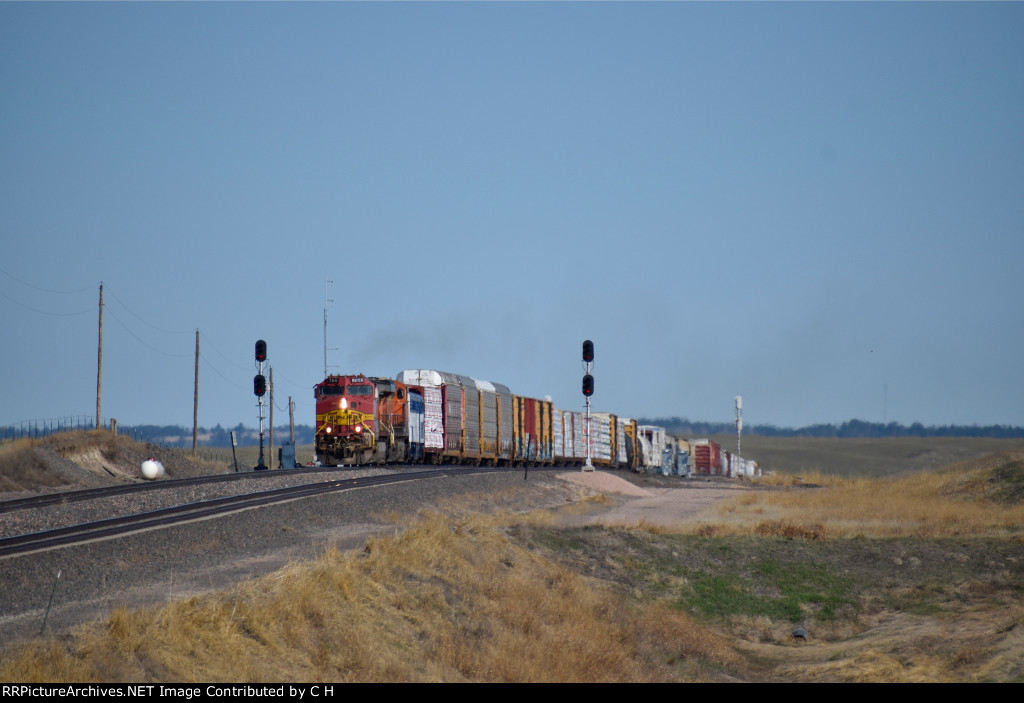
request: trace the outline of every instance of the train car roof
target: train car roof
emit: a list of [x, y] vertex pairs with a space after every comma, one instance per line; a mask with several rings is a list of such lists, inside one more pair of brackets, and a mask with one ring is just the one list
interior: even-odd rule
[[463, 375], [428, 369], [401, 370], [396, 379], [407, 384], [424, 386], [457, 385], [500, 393], [511, 393], [510, 389], [502, 384], [479, 380]]

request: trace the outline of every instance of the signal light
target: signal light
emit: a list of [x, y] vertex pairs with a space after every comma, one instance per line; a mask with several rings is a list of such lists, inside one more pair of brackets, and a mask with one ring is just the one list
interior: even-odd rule
[[258, 340], [255, 345], [255, 360], [258, 362], [262, 362], [266, 361], [267, 357], [267, 343], [263, 340]]
[[261, 397], [265, 395], [266, 391], [266, 380], [264, 376], [258, 373], [254, 378], [254, 392], [257, 397]]
[[594, 391], [594, 380], [592, 375], [586, 374], [583, 378], [582, 389], [583, 395], [588, 397], [592, 395]]
[[594, 343], [590, 340], [585, 340], [583, 343], [583, 347], [582, 358], [584, 362], [592, 362], [594, 359]]

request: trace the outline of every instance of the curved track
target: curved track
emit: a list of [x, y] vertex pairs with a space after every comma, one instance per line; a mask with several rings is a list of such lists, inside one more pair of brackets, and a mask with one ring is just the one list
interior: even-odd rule
[[238, 480], [254, 480], [276, 478], [285, 475], [289, 476], [339, 471], [339, 467], [304, 467], [284, 470], [252, 471], [210, 475], [188, 478], [169, 478], [158, 481], [123, 484], [37, 495], [0, 502], [0, 514], [64, 503], [77, 502], [118, 495], [178, 488], [202, 484], [228, 482]]
[[[415, 480], [479, 473], [504, 472], [508, 469], [459, 468], [449, 467], [434, 470], [338, 479], [324, 482], [305, 484], [252, 493], [229, 496], [60, 528], [0, 538], [0, 558], [22, 555], [96, 540], [105, 539], [186, 522], [212, 518], [257, 507], [340, 491]], [[159, 484], [138, 484], [80, 491], [52, 496], [38, 496], [36, 506], [57, 503], [63, 500], [83, 500], [170, 485], [180, 486], [237, 476], [246, 476], [246, 474], [229, 474], [163, 482]], [[54, 499], [44, 504], [42, 499]]]

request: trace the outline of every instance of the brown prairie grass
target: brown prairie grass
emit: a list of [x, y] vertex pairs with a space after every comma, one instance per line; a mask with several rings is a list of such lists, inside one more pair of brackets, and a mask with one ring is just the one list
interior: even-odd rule
[[789, 539], [797, 538], [814, 540], [826, 538], [828, 530], [821, 524], [808, 525], [783, 519], [758, 522], [754, 529], [754, 533], [761, 536], [777, 536]]
[[822, 473], [821, 471], [814, 470], [812, 471], [804, 471], [799, 474], [793, 474], [781, 472], [770, 472], [756, 479], [756, 484], [764, 486], [787, 487], [795, 486], [800, 487], [814, 487], [828, 483], [834, 476]]
[[134, 440], [125, 435], [117, 435], [105, 430], [74, 430], [53, 434], [41, 440], [65, 457], [79, 454], [91, 448], [99, 449], [106, 458], [113, 460], [117, 459], [120, 451], [139, 446]]
[[[890, 478], [843, 477], [805, 474], [802, 480], [776, 475], [759, 483], [779, 490], [751, 490], [739, 497], [718, 503], [688, 524], [677, 526], [677, 531], [712, 536], [754, 534], [809, 539], [866, 537], [904, 537], [927, 538], [985, 536], [1024, 539], [1024, 501], [1021, 497], [1021, 469], [1024, 453], [1015, 450], [952, 465], [943, 469]], [[812, 482], [814, 487], [795, 487]]]
[[0, 681], [249, 681], [661, 681], [706, 680], [722, 667], [735, 664], [735, 656], [724, 640], [679, 611], [660, 604], [628, 606], [582, 576], [513, 544], [501, 531], [511, 517], [456, 516], [428, 512], [392, 536], [370, 540], [363, 551], [344, 554], [332, 549], [315, 562], [294, 565], [226, 592], [174, 602], [158, 610], [121, 611], [60, 641], [40, 641], [0, 657]]
[[34, 448], [38, 446], [39, 440], [31, 439], [18, 439], [0, 444], [0, 492], [15, 491], [21, 490], [27, 485], [31, 487], [53, 487], [61, 484], [60, 480], [44, 473], [35, 455]]

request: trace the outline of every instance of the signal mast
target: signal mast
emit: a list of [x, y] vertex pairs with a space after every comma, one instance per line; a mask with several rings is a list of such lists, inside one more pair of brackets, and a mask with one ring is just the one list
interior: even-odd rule
[[582, 359], [585, 364], [585, 372], [582, 383], [582, 392], [586, 399], [585, 437], [586, 441], [586, 461], [582, 471], [594, 471], [594, 466], [592, 462], [591, 442], [592, 438], [591, 429], [591, 407], [590, 398], [594, 391], [594, 379], [590, 372], [594, 357], [594, 343], [590, 340], [585, 340], [583, 344]]
[[267, 387], [266, 380], [263, 374], [263, 364], [267, 358], [267, 346], [265, 341], [261, 339], [256, 342], [255, 347], [255, 358], [257, 369], [257, 374], [254, 378], [254, 392], [258, 399], [259, 409], [259, 436], [260, 440], [258, 465], [253, 470], [265, 470], [268, 468], [265, 464], [264, 459], [264, 423], [263, 400]]

